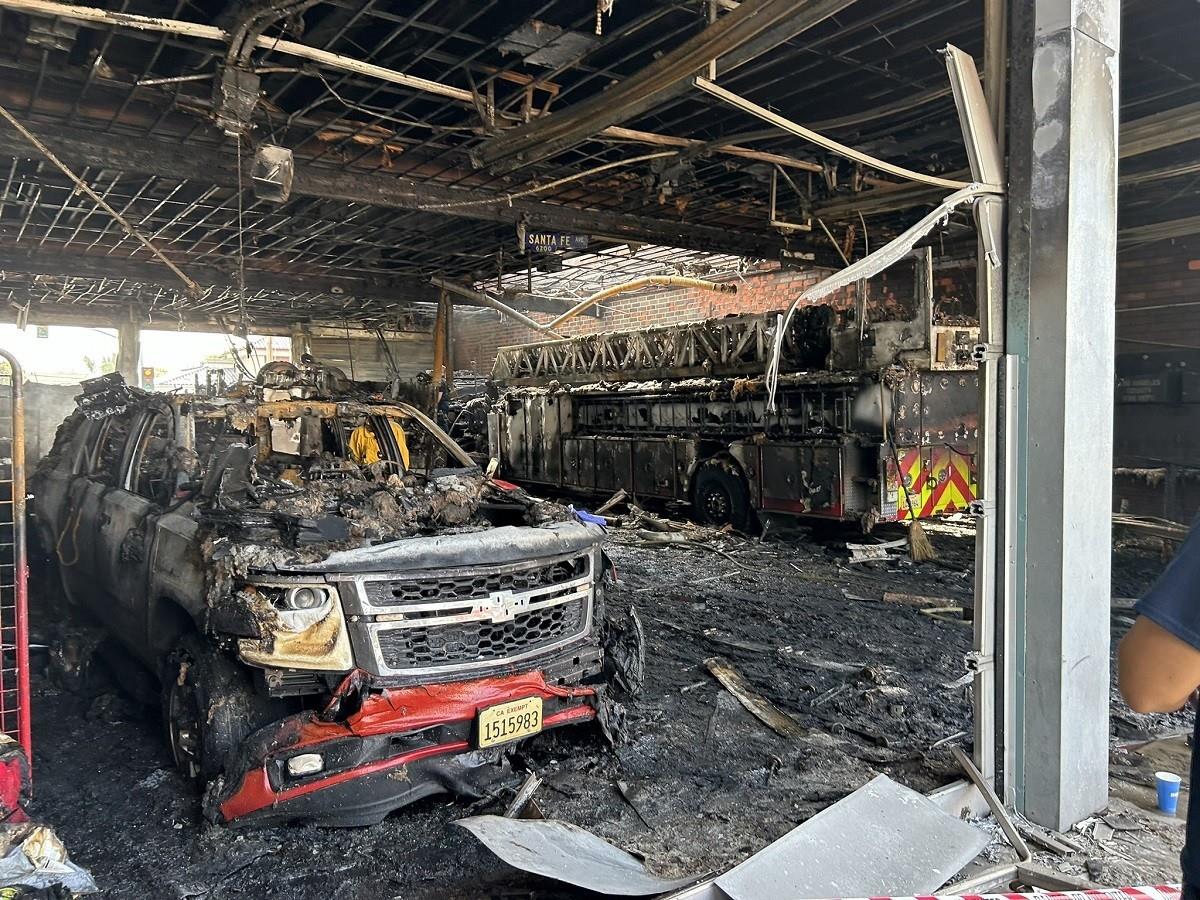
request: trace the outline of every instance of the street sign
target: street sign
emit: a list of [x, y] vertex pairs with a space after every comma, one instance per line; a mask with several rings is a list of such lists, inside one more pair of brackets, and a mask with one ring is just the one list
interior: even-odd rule
[[536, 253], [546, 253], [563, 250], [587, 250], [589, 239], [587, 235], [571, 234], [540, 231], [526, 231], [525, 238], [525, 248], [527, 252]]

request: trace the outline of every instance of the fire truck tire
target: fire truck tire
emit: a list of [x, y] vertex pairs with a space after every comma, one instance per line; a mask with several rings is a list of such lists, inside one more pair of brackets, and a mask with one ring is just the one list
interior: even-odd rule
[[753, 522], [749, 488], [744, 478], [733, 464], [719, 459], [710, 459], [699, 467], [694, 476], [692, 494], [693, 516], [699, 523], [716, 527], [727, 525], [744, 532], [749, 531]]
[[231, 754], [235, 753], [245, 738], [259, 728], [286, 715], [284, 703], [258, 694], [247, 673], [234, 661], [199, 635], [184, 635], [164, 661], [162, 679], [162, 707], [167, 743], [177, 766], [184, 775], [203, 784], [220, 774]]

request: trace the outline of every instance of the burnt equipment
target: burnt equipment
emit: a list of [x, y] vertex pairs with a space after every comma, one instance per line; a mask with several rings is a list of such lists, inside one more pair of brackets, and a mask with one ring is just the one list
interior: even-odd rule
[[489, 443], [507, 479], [606, 494], [622, 488], [639, 497], [689, 502], [699, 521], [747, 529], [758, 511], [873, 523], [924, 517], [965, 509], [975, 497], [978, 380], [970, 354], [979, 330], [972, 325], [938, 323], [933, 316], [930, 252], [924, 249], [872, 282], [846, 307], [816, 306], [801, 309], [785, 336], [776, 412], [769, 411], [763, 376], [780, 316], [772, 312], [500, 349], [493, 376], [509, 385], [489, 419]]

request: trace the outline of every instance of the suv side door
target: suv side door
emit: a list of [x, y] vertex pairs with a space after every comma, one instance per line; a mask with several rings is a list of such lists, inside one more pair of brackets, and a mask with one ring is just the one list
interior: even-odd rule
[[130, 410], [88, 424], [83, 436], [84, 446], [77, 470], [72, 468], [61, 511], [60, 521], [54, 523], [54, 545], [65, 588], [72, 602], [86, 609], [102, 623], [107, 623], [110, 615], [110, 591], [105, 579], [100, 534], [107, 520], [106, 499], [118, 479], [127, 438], [134, 416]]
[[175, 496], [173, 450], [175, 419], [171, 407], [164, 403], [141, 408], [133, 419], [119, 470], [117, 484], [104, 496], [99, 533], [98, 573], [110, 593], [113, 633], [140, 656], [145, 655], [149, 576], [155, 526], [158, 518]]

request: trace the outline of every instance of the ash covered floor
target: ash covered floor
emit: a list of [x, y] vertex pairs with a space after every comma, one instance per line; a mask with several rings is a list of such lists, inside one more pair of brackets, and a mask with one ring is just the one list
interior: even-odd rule
[[[968, 687], [956, 686], [970, 642], [970, 624], [936, 619], [902, 604], [881, 601], [885, 590], [970, 603], [973, 537], [958, 528], [935, 534], [940, 560], [918, 565], [900, 562], [847, 566], [842, 540], [760, 543], [736, 540], [715, 551], [632, 545], [634, 532], [615, 529], [608, 548], [621, 578], [613, 603], [637, 607], [648, 641], [646, 686], [628, 709], [630, 742], [612, 751], [594, 728], [562, 729], [524, 744], [517, 760], [546, 779], [536, 799], [547, 816], [582, 826], [646, 858], [649, 868], [662, 875], [695, 874], [727, 868], [881, 772], [924, 792], [960, 776], [943, 740], [971, 728]], [[35, 816], [52, 823], [78, 863], [89, 868], [109, 897], [403, 898], [590, 897], [510, 869], [451, 822], [482, 809], [448, 798], [435, 798], [396, 812], [378, 827], [344, 830], [299, 826], [246, 830], [212, 827], [200, 819], [196, 792], [172, 769], [156, 713], [113, 693], [88, 698], [35, 678]], [[800, 739], [784, 739], [753, 718], [706, 671], [703, 662], [714, 655], [727, 659], [755, 689], [795, 716], [809, 732]], [[1163, 565], [1152, 554], [1118, 553], [1113, 593], [1136, 597]], [[1117, 737], [1179, 728], [1180, 721], [1133, 716], [1117, 705]]]

